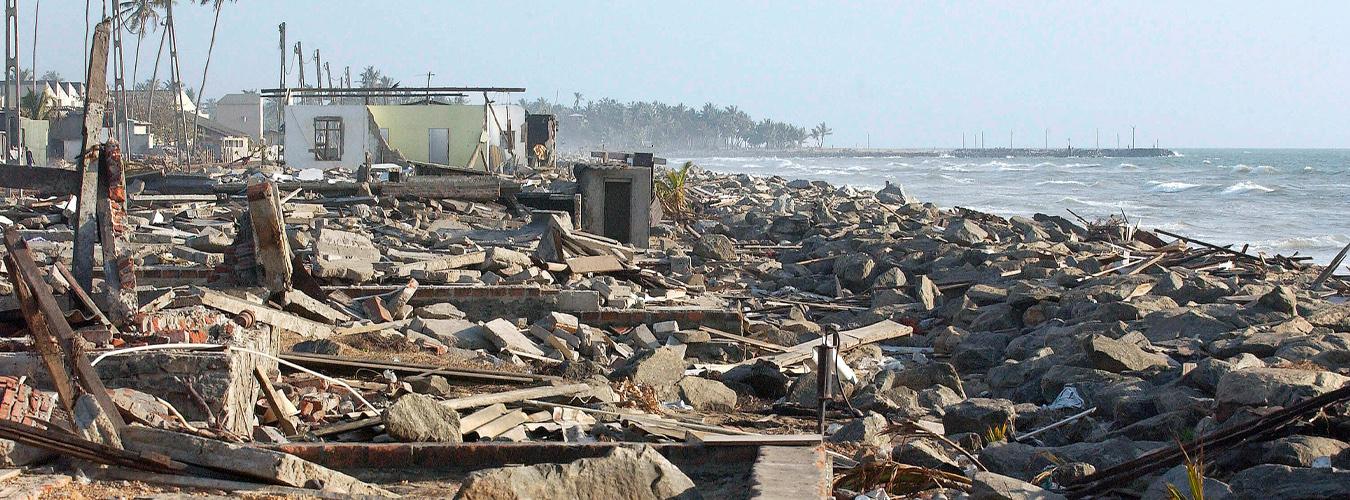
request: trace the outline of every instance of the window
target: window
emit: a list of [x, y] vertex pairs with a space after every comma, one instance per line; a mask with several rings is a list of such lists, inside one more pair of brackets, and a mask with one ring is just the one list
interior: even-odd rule
[[315, 159], [319, 161], [337, 161], [341, 160], [343, 141], [343, 126], [341, 117], [322, 116], [314, 118], [314, 128], [315, 132], [314, 149]]

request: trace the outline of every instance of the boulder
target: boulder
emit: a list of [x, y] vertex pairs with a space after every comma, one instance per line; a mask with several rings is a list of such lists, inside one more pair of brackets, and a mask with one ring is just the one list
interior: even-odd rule
[[737, 400], [736, 393], [721, 382], [698, 377], [686, 376], [677, 383], [682, 399], [696, 410], [705, 411], [705, 410], [730, 411], [735, 408]]
[[1314, 460], [1320, 457], [1335, 457], [1350, 448], [1350, 444], [1331, 438], [1316, 436], [1294, 435], [1278, 439], [1264, 444], [1265, 453], [1261, 459], [1261, 463], [1288, 465], [1294, 467], [1312, 467]]
[[965, 401], [945, 407], [942, 419], [945, 431], [948, 435], [966, 432], [971, 432], [984, 436], [989, 430], [1007, 425], [1011, 427], [1016, 415], [1013, 403], [1006, 400], [983, 398], [972, 398]]
[[1135, 344], [1125, 342], [1101, 335], [1091, 335], [1083, 341], [1083, 349], [1092, 363], [1094, 368], [1116, 373], [1128, 371], [1138, 371], [1156, 367], [1168, 367], [1168, 356], [1161, 354], [1148, 353]]
[[454, 498], [461, 499], [595, 498], [668, 500], [673, 499], [691, 500], [701, 498], [692, 481], [684, 473], [651, 447], [643, 446], [636, 449], [616, 446], [607, 456], [580, 459], [564, 464], [543, 464], [497, 468], [477, 471], [469, 475]]
[[892, 451], [892, 460], [903, 464], [941, 470], [959, 475], [964, 472], [956, 461], [945, 453], [942, 446], [928, 440], [920, 439], [912, 439], [895, 446]]
[[629, 379], [635, 384], [651, 386], [657, 388], [660, 393], [674, 386], [682, 377], [686, 366], [684, 361], [685, 345], [676, 346], [665, 346], [639, 354], [629, 359], [625, 365], [614, 371], [611, 375], [611, 379]]
[[779, 368], [771, 362], [763, 360], [759, 360], [752, 364], [736, 366], [723, 374], [722, 378], [724, 382], [742, 384], [751, 388], [755, 396], [764, 399], [774, 400], [787, 394], [787, 390], [790, 380]]
[[[1172, 498], [1168, 490], [1169, 485], [1175, 488], [1187, 498], [1191, 498], [1190, 482], [1185, 465], [1178, 465], [1173, 467], [1152, 482], [1141, 498], [1148, 499], [1163, 499]], [[1226, 484], [1213, 478], [1205, 477], [1203, 483], [1203, 499], [1208, 500], [1225, 500], [1233, 498], [1232, 488]]]
[[1233, 475], [1229, 480], [1229, 484], [1237, 498], [1250, 499], [1273, 499], [1277, 498], [1318, 499], [1350, 498], [1350, 471], [1314, 468], [1296, 468], [1285, 465], [1265, 464], [1243, 470]]
[[948, 387], [961, 398], [965, 397], [964, 389], [960, 378], [956, 370], [951, 364], [938, 362], [912, 367], [895, 372], [894, 384], [902, 386], [918, 391], [924, 390], [936, 385]]
[[843, 255], [835, 259], [834, 268], [834, 274], [845, 286], [855, 291], [859, 291], [869, 285], [868, 280], [875, 267], [875, 262], [867, 253], [857, 252]]
[[1290, 287], [1281, 285], [1276, 287], [1258, 299], [1257, 305], [1267, 308], [1274, 311], [1293, 315], [1297, 314], [1297, 297], [1295, 291]]
[[429, 397], [416, 393], [403, 395], [391, 406], [384, 411], [382, 419], [388, 435], [395, 440], [403, 442], [449, 442], [454, 443], [463, 442], [459, 427], [459, 413], [446, 407]]
[[969, 498], [973, 500], [1063, 500], [1067, 498], [1062, 495], [1057, 494], [1023, 481], [991, 472], [977, 471], [971, 475], [972, 487]]
[[709, 260], [729, 261], [737, 258], [733, 242], [727, 236], [719, 234], [709, 234], [699, 239], [694, 245], [693, 250], [693, 254], [704, 259]]
[[1216, 401], [1221, 405], [1272, 406], [1288, 406], [1342, 387], [1350, 378], [1329, 372], [1282, 368], [1248, 368], [1227, 373], [1220, 378], [1216, 392]]
[[965, 246], [972, 246], [981, 243], [987, 239], [989, 235], [980, 225], [973, 221], [963, 218], [956, 221], [949, 223], [943, 232], [944, 237], [953, 242]]
[[886, 186], [875, 194], [875, 198], [879, 201], [889, 204], [902, 205], [909, 204], [915, 200], [911, 197], [906, 195], [902, 187], [898, 184], [890, 183], [888, 180]]
[[828, 441], [835, 443], [846, 443], [851, 442], [876, 447], [885, 446], [889, 441], [889, 436], [883, 433], [888, 426], [887, 418], [877, 413], [873, 412], [861, 418], [856, 418], [845, 424], [827, 438]]
[[926, 275], [920, 275], [916, 280], [914, 286], [914, 296], [924, 311], [929, 311], [935, 309], [941, 293], [936, 284]]
[[1307, 315], [1306, 319], [1311, 323], [1316, 326], [1328, 328], [1336, 332], [1350, 332], [1350, 303], [1343, 303], [1324, 308]]

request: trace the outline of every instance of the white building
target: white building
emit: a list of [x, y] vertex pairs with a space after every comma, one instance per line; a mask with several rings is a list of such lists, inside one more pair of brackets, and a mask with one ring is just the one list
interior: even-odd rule
[[256, 94], [235, 93], [225, 95], [216, 101], [216, 107], [211, 119], [231, 127], [247, 133], [252, 141], [257, 142], [263, 140], [264, 126], [263, 103], [260, 95]]

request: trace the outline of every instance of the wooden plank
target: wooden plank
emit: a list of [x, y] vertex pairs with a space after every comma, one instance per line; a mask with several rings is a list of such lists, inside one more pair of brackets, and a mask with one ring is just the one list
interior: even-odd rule
[[478, 435], [480, 439], [490, 439], [495, 438], [520, 425], [529, 420], [525, 413], [519, 410], [515, 410], [504, 414], [477, 428], [474, 432]]
[[192, 289], [194, 293], [198, 294], [203, 305], [236, 314], [248, 311], [257, 321], [307, 336], [325, 338], [333, 335], [334, 330], [331, 326], [306, 319], [258, 304], [254, 304], [232, 296], [194, 286]]
[[[57, 303], [32, 257], [25, 241], [19, 238], [16, 228], [12, 225], [4, 234], [5, 245], [9, 253], [9, 272], [17, 290], [22, 287], [29, 296], [25, 306], [21, 304], [25, 311], [25, 319], [30, 321], [29, 325], [30, 335], [49, 337], [40, 342], [64, 356], [71, 371], [61, 368], [51, 373], [53, 379], [70, 377], [73, 372], [76, 384], [86, 393], [92, 396], [112, 423], [115, 431], [126, 425], [101, 380], [83, 352], [81, 341], [67, 322], [63, 311]], [[73, 407], [74, 398], [66, 399], [64, 394], [62, 400]]]
[[50, 196], [60, 196], [74, 194], [79, 190], [81, 176], [77, 171], [67, 169], [8, 164], [0, 164], [0, 188], [20, 189]]
[[98, 236], [96, 214], [99, 174], [95, 146], [98, 135], [102, 129], [108, 92], [106, 82], [108, 52], [111, 27], [110, 20], [104, 20], [95, 27], [86, 78], [82, 135], [82, 143], [78, 161], [78, 172], [79, 180], [76, 211], [73, 221], [75, 242], [72, 257], [72, 271], [81, 287], [87, 290], [92, 290], [94, 246]]
[[699, 329], [714, 336], [733, 340], [775, 352], [786, 352], [790, 349], [784, 346], [723, 331], [705, 326], [700, 326]]
[[299, 434], [294, 417], [294, 406], [274, 389], [268, 376], [263, 372], [261, 368], [255, 367], [253, 373], [255, 379], [259, 382], [261, 391], [276, 419], [278, 425], [287, 436], [294, 436]]
[[[488, 393], [448, 400], [440, 402], [441, 405], [454, 410], [482, 407], [502, 403], [508, 403], [552, 397], [577, 395], [591, 391], [588, 384], [571, 384], [559, 386], [545, 386], [494, 393]], [[382, 417], [373, 417], [342, 424], [337, 424], [329, 428], [313, 431], [318, 436], [330, 435], [380, 425], [382, 421]]]
[[288, 239], [286, 235], [279, 193], [275, 185], [270, 182], [265, 181], [249, 186], [247, 190], [248, 208], [253, 234], [255, 261], [263, 270], [262, 286], [275, 293], [289, 289], [291, 285], [292, 263]]
[[687, 440], [689, 443], [707, 446], [815, 446], [821, 444], [821, 436], [817, 434], [754, 435], [724, 435], [712, 434]]
[[577, 257], [566, 259], [566, 263], [570, 271], [575, 274], [596, 273], [601, 273], [619, 271], [627, 269], [614, 255], [600, 255], [598, 256], [591, 256]]
[[355, 496], [368, 495], [390, 496], [391, 493], [347, 475], [282, 452], [158, 429], [138, 426], [127, 427], [125, 443], [130, 450], [163, 454], [182, 462], [227, 472], [286, 486], [301, 487], [320, 484], [327, 490], [344, 491]]
[[283, 360], [309, 367], [332, 368], [339, 367], [372, 369], [377, 371], [390, 370], [401, 374], [439, 375], [452, 379], [488, 383], [526, 383], [562, 380], [558, 377], [554, 376], [461, 368], [450, 368], [428, 365], [399, 362], [391, 362], [306, 353], [287, 352], [280, 355]]
[[[874, 324], [852, 330], [839, 332], [840, 338], [839, 353], [843, 353], [856, 347], [906, 335], [912, 334], [913, 328], [888, 320], [883, 320]], [[811, 358], [814, 354], [814, 348], [822, 342], [818, 339], [790, 347], [786, 352], [768, 356], [752, 358], [740, 364], [751, 364], [760, 359], [764, 359], [774, 363], [779, 366], [784, 367], [803, 362]]]
[[461, 434], [467, 434], [492, 421], [504, 414], [508, 411], [504, 404], [498, 403], [481, 409], [460, 419], [460, 430]]

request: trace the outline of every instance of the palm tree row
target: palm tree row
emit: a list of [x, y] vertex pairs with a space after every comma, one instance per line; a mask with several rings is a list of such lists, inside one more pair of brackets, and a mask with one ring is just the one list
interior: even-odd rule
[[568, 149], [602, 147], [614, 149], [716, 150], [750, 148], [783, 149], [803, 147], [808, 139], [818, 139], [806, 128], [768, 119], [756, 120], [736, 106], [720, 107], [709, 103], [698, 109], [681, 104], [673, 105], [654, 101], [621, 103], [613, 99], [583, 100], [581, 93], [574, 93], [571, 107], [542, 98], [531, 101], [521, 100], [520, 104], [531, 113], [552, 114], [559, 118], [559, 146]]

